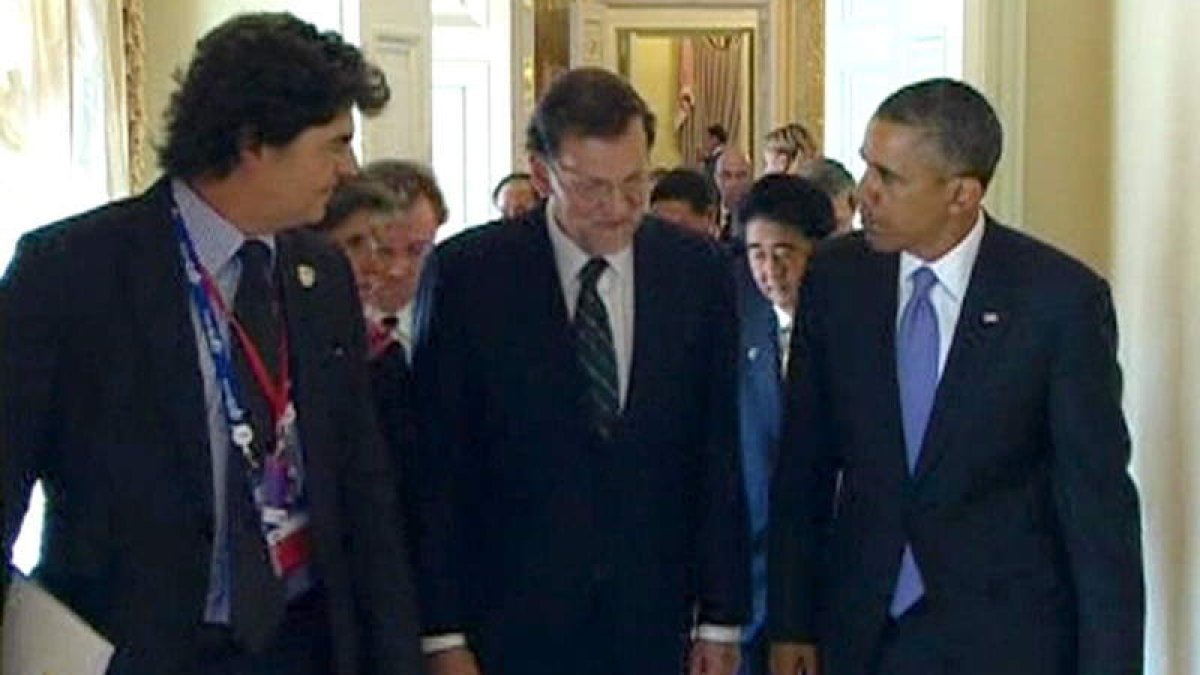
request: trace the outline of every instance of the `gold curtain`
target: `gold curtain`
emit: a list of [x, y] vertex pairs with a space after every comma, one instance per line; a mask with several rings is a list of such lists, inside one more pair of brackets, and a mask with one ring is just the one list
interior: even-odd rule
[[145, 99], [145, 55], [144, 0], [123, 0], [121, 11], [125, 72], [126, 123], [128, 144], [127, 150], [130, 188], [136, 191], [144, 187], [147, 176], [143, 160], [147, 135], [147, 119]]

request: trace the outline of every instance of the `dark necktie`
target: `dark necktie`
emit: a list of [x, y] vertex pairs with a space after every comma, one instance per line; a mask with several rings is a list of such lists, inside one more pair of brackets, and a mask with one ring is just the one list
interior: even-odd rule
[[[938, 280], [931, 268], [921, 267], [911, 274], [913, 290], [902, 314], [896, 337], [897, 369], [907, 465], [910, 473], [915, 470], [937, 387], [940, 341], [936, 311], [929, 297], [931, 290]], [[924, 583], [910, 545], [906, 544], [903, 551], [900, 569], [889, 611], [893, 617], [901, 616], [924, 595]]]
[[[283, 617], [285, 601], [284, 588], [271, 567], [257, 509], [252, 500], [246, 462], [238, 448], [234, 446], [226, 474], [226, 488], [231, 550], [231, 627], [236, 638], [248, 649], [257, 651], [268, 645]], [[270, 248], [262, 241], [248, 240], [240, 249], [238, 255], [242, 268], [234, 303], [234, 314], [258, 350], [272, 376], [277, 374], [281, 321], [278, 315]], [[239, 340], [231, 334], [232, 350], [243, 402], [249, 413], [254, 432], [253, 453], [258, 459], [273, 449], [274, 428], [267, 398], [254, 375]]]
[[612, 433], [619, 411], [620, 404], [615, 354], [611, 326], [607, 312], [597, 289], [597, 281], [608, 266], [604, 259], [597, 257], [587, 261], [579, 275], [581, 285], [573, 323], [578, 361], [585, 378], [586, 386], [584, 401], [591, 427], [603, 440], [608, 440]]

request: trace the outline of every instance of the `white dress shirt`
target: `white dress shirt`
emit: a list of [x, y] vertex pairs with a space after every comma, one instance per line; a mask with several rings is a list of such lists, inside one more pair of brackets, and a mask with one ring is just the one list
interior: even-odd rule
[[786, 377], [789, 355], [790, 341], [794, 320], [793, 315], [788, 313], [777, 306], [771, 305], [777, 320], [777, 339], [779, 352], [780, 378]]
[[980, 210], [977, 220], [965, 237], [948, 252], [935, 261], [925, 261], [907, 252], [901, 252], [898, 279], [898, 301], [896, 322], [898, 326], [906, 304], [913, 293], [912, 274], [921, 267], [929, 267], [938, 281], [930, 290], [930, 299], [937, 315], [939, 338], [939, 352], [938, 375], [939, 379], [944, 369], [975, 261], [977, 257], [985, 226], [985, 213]]
[[[627, 398], [633, 345], [634, 287], [634, 269], [632, 244], [614, 254], [603, 256], [608, 265], [597, 281], [597, 291], [605, 307], [611, 328], [616, 360], [620, 404], [623, 410]], [[573, 320], [581, 288], [580, 273], [591, 257], [563, 232], [548, 207], [547, 226], [569, 319]]]
[[390, 316], [394, 316], [396, 324], [389, 333], [389, 337], [399, 343], [403, 348], [403, 354], [410, 363], [413, 347], [414, 301], [410, 301], [394, 315], [388, 315], [372, 305], [365, 305], [365, 317], [374, 324], [380, 324]]

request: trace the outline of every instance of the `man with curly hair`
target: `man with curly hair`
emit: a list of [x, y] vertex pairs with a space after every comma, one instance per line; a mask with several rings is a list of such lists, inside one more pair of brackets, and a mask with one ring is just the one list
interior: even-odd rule
[[316, 234], [297, 228], [321, 219], [334, 187], [354, 172], [352, 108], [377, 113], [390, 97], [384, 76], [353, 46], [288, 14], [246, 14], [229, 19], [200, 40], [167, 110], [167, 137], [159, 158], [166, 175], [146, 193], [28, 233], [0, 286], [0, 393], [5, 556], [9, 556], [33, 481], [41, 480], [48, 498], [42, 559], [34, 577], [116, 647], [108, 672], [117, 675], [264, 673], [416, 673], [420, 667], [413, 596], [389, 468], [369, 403], [361, 304], [346, 260]]

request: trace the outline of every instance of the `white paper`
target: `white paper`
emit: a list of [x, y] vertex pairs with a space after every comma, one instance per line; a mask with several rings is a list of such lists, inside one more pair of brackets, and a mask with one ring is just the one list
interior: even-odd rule
[[63, 604], [36, 584], [13, 572], [4, 609], [3, 624], [2, 675], [104, 675], [113, 653], [113, 646]]

